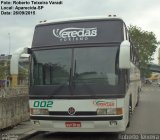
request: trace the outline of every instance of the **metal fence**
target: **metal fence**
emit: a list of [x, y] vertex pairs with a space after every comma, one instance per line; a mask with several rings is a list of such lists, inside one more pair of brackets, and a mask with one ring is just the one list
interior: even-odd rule
[[16, 88], [0, 89], [0, 129], [4, 129], [5, 128], [14, 126], [20, 123], [29, 119], [29, 110], [28, 93], [28, 88], [26, 87], [18, 87]]

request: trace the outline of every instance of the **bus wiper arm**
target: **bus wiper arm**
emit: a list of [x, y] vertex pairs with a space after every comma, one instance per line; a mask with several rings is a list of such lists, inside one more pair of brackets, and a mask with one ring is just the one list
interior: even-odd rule
[[70, 68], [69, 79], [69, 87], [73, 86], [72, 85], [73, 78], [72, 73], [72, 68]]
[[69, 81], [69, 86], [72, 87], [75, 85], [76, 75], [76, 61], [75, 59], [74, 69], [73, 66], [70, 68]]

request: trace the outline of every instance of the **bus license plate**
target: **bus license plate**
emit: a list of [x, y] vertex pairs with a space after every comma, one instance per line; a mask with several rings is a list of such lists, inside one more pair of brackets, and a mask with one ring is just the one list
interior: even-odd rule
[[68, 127], [81, 127], [81, 122], [65, 122], [65, 126]]

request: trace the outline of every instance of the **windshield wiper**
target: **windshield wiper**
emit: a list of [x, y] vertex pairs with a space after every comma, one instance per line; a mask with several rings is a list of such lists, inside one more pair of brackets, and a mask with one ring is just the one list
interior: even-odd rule
[[70, 69], [69, 81], [69, 85], [71, 88], [75, 87], [76, 73], [76, 59], [74, 63], [74, 69], [72, 66]]
[[69, 79], [69, 87], [72, 87], [73, 76], [72, 75], [72, 68], [70, 68]]

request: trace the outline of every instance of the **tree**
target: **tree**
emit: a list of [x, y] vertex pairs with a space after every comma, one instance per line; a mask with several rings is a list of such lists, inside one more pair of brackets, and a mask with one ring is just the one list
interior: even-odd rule
[[152, 57], [154, 53], [155, 52], [157, 47], [158, 47], [159, 43], [156, 38], [154, 33], [152, 32], [145, 31], [143, 30], [139, 27], [130, 25], [129, 28], [129, 32], [131, 39], [132, 42], [134, 46], [137, 50], [137, 51], [139, 58], [140, 68], [142, 76], [147, 76], [145, 77], [149, 76], [150, 73], [148, 67], [147, 69], [147, 65], [154, 59]]
[[158, 63], [160, 66], [160, 47], [158, 50]]

